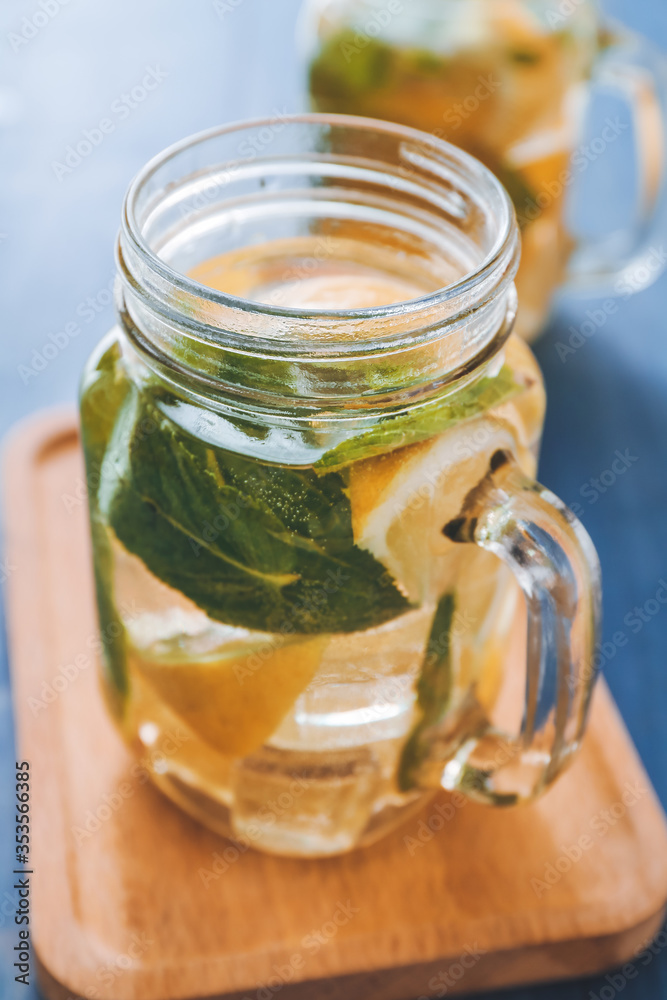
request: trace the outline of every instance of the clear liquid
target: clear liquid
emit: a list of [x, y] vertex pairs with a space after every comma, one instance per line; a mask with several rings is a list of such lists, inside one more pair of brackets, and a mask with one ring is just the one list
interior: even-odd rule
[[[203, 739], [196, 712], [180, 712], [173, 695], [166, 701], [155, 672], [186, 668], [194, 671], [234, 654], [236, 665], [240, 656], [239, 685], [245, 683], [244, 673], [256, 667], [241, 660], [245, 652], [271, 651], [276, 637], [219, 625], [198, 611], [173, 605], [168, 609], [145, 613], [126, 623], [131, 652], [129, 658], [130, 696], [123, 712], [123, 728], [130, 739], [142, 745], [141, 757], [151, 759], [155, 780], [184, 807], [217, 831], [274, 853], [318, 856], [338, 853], [381, 836], [404, 817], [411, 804], [421, 802], [424, 792], [401, 793], [395, 786], [402, 748], [415, 722], [415, 687], [426, 651], [435, 605], [430, 602], [377, 628], [356, 633], [326, 637], [319, 648], [313, 677], [261, 745], [241, 757], [219, 752], [234, 747], [210, 735]], [[489, 556], [484, 585], [489, 594], [479, 635], [466, 631], [481, 622], [463, 608], [458, 613], [460, 635], [452, 640], [457, 662], [458, 706], [471, 710], [471, 694], [485, 711], [490, 711], [500, 687], [503, 658], [514, 617], [516, 595], [512, 583]], [[146, 596], [156, 583], [141, 578], [146, 571], [135, 567], [134, 587]], [[258, 724], [239, 717], [239, 728]], [[119, 565], [128, 559], [125, 552], [117, 551]], [[128, 587], [124, 600], [135, 609]]]
[[[416, 684], [424, 662], [438, 600], [445, 593], [456, 594], [456, 612], [449, 636], [453, 688], [448, 710], [452, 719], [460, 718], [459, 744], [466, 739], [465, 719], [490, 713], [502, 685], [504, 660], [517, 602], [516, 585], [495, 557], [472, 546], [455, 545], [442, 536], [441, 526], [458, 512], [464, 496], [484, 474], [497, 447], [513, 447], [529, 473], [541, 425], [543, 398], [540, 376], [527, 348], [514, 339], [507, 350], [507, 363], [531, 381], [532, 387], [495, 411], [434, 438], [355, 465], [348, 472], [355, 541], [383, 563], [414, 607], [379, 626], [361, 631], [318, 635], [256, 631], [215, 622], [181, 593], [160, 581], [108, 531], [113, 563], [110, 592], [126, 629], [127, 692], [109, 692], [123, 733], [147, 763], [157, 784], [187, 811], [217, 831], [259, 849], [286, 855], [329, 856], [375, 840], [406, 816], [428, 793], [419, 789], [400, 790], [397, 780], [403, 749], [416, 720]], [[276, 269], [276, 255], [264, 247], [205, 264], [194, 276], [227, 291], [266, 301], [278, 288], [284, 305], [313, 307], [340, 300], [343, 285], [349, 307], [378, 304], [423, 294], [426, 278], [418, 283], [399, 282], [376, 269], [322, 259], [308, 275], [284, 281], [289, 262]]]

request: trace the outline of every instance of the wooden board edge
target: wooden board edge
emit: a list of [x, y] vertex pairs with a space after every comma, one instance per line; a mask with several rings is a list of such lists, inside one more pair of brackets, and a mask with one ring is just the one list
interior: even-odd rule
[[[34, 762], [44, 755], [35, 748], [36, 724], [26, 707], [30, 691], [29, 682], [35, 663], [44, 664], [48, 656], [42, 629], [17, 627], [24, 608], [40, 608], [46, 599], [44, 575], [41, 571], [41, 556], [36, 539], [40, 529], [38, 481], [40, 464], [55, 450], [78, 445], [79, 437], [77, 410], [72, 404], [42, 410], [23, 419], [13, 426], [0, 442], [0, 466], [3, 478], [1, 495], [4, 543], [8, 570], [4, 587], [7, 645], [9, 661], [17, 759]], [[70, 950], [73, 956], [87, 944], [77, 925], [69, 896], [63, 899], [61, 918], [72, 926]], [[50, 730], [52, 742], [58, 724], [57, 711], [48, 714], [40, 723], [40, 741], [49, 744], [49, 739], [43, 735], [45, 726]], [[41, 917], [38, 909], [34, 907], [30, 937], [36, 950], [41, 940]], [[30, 821], [34, 832], [41, 819], [33, 814]]]
[[50, 450], [61, 441], [79, 433], [78, 413], [75, 404], [63, 404], [38, 411], [23, 418], [13, 425], [3, 437], [0, 446], [3, 481], [3, 500], [7, 498], [8, 470], [18, 471], [34, 468], [36, 459], [46, 451]]
[[[621, 933], [597, 937], [574, 939], [497, 952], [473, 965], [458, 982], [451, 975], [448, 995], [463, 995], [474, 992], [552, 983], [611, 972], [633, 962], [653, 940], [663, 926], [667, 911], [664, 907], [644, 921]], [[376, 971], [348, 974], [334, 979], [306, 980], [293, 984], [286, 982], [280, 987], [281, 996], [286, 1000], [411, 1000], [415, 997], [436, 997], [435, 987], [429, 987], [429, 982], [436, 977], [443, 983], [442, 977], [459, 964], [454, 960], [445, 960]], [[58, 981], [47, 969], [36, 953], [35, 963], [39, 987], [46, 1000], [88, 1000], [96, 994], [94, 988], [80, 994]], [[248, 989], [196, 997], [191, 1000], [247, 1000], [257, 989]], [[165, 995], [164, 1000], [173, 1000]]]
[[[12, 517], [7, 533], [16, 544], [25, 544], [27, 532], [33, 543], [19, 574], [22, 593], [31, 593], [34, 601], [34, 573], [39, 571], [39, 558], [34, 546], [36, 501], [31, 495], [31, 484], [35, 477], [36, 464], [42, 461], [48, 452], [75, 440], [77, 436], [75, 411], [71, 407], [50, 411], [22, 421], [5, 440], [5, 469], [12, 469], [13, 481], [5, 480], [12, 490], [5, 488], [7, 509]], [[651, 918], [641, 921], [642, 916], [649, 911], [648, 906], [661, 907], [667, 894], [667, 856], [660, 872], [665, 877], [651, 884], [655, 891], [650, 900], [644, 899], [643, 906], [626, 915], [628, 921], [640, 920], [636, 926], [644, 926]], [[646, 773], [606, 685], [602, 684], [596, 696], [604, 698], [615, 715], [621, 734], [641, 773]], [[521, 950], [508, 950], [505, 955], [514, 955], [565, 948], [569, 945], [554, 932], [552, 942], [545, 944], [524, 946]], [[616, 941], [622, 936], [634, 932], [627, 925], [599, 938], [581, 938], [582, 943], [597, 940]], [[361, 976], [366, 981], [389, 974], [381, 970], [358, 974], [346, 974], [340, 981]], [[89, 943], [79, 927], [78, 940], [72, 943], [77, 949]], [[434, 963], [440, 968], [453, 958], [444, 956]], [[652, 796], [658, 808], [664, 830], [664, 815], [653, 791]], [[19, 583], [18, 579], [9, 581], [9, 590], [13, 591]], [[22, 662], [29, 656], [29, 651], [22, 647]], [[19, 743], [25, 740], [19, 724]], [[228, 993], [230, 998], [247, 994]], [[514, 976], [507, 984], [519, 982]], [[14, 643], [10, 633], [13, 655]], [[34, 635], [32, 641], [39, 641]]]

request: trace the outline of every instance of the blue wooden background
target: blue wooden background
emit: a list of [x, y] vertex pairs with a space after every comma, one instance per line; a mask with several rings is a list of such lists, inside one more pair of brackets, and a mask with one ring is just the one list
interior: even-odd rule
[[[112, 251], [123, 193], [130, 177], [153, 154], [183, 136], [224, 121], [303, 108], [302, 84], [293, 39], [298, 0], [217, 0], [128, 0], [42, 0], [53, 16], [24, 44], [11, 44], [24, 19], [41, 9], [38, 0], [2, 0], [0, 7], [0, 235], [1, 332], [0, 353], [0, 433], [4, 433], [18, 418], [48, 404], [74, 399], [79, 372], [89, 352], [113, 321], [107, 293], [113, 269]], [[649, 618], [636, 633], [624, 625], [624, 617], [653, 597], [667, 574], [667, 278], [642, 294], [621, 302], [617, 312], [578, 350], [562, 362], [555, 348], [597, 303], [563, 298], [537, 351], [548, 385], [549, 405], [540, 478], [570, 504], [576, 503], [601, 555], [605, 584], [605, 639], [624, 628], [631, 638], [610, 656], [604, 672], [659, 795], [667, 806], [667, 606]], [[7, 659], [0, 658], [0, 999], [35, 1000], [35, 991], [14, 983], [11, 873], [13, 746]], [[589, 210], [602, 224], [619, 216], [632, 188], [632, 158], [624, 138], [595, 164], [595, 181], [586, 197]], [[667, 49], [667, 5], [664, 0], [607, 0], [606, 9]], [[611, 986], [602, 978], [509, 992], [517, 1000], [610, 997]], [[59, 180], [51, 164], [64, 158], [65, 148], [107, 116], [116, 126], [78, 167]], [[667, 998], [667, 947], [623, 989], [626, 1000]], [[34, 376], [25, 374], [46, 342], [73, 321], [81, 332]], [[145, 100], [123, 115], [115, 102], [140, 82], [149, 68], [162, 80]], [[603, 493], [585, 485], [611, 467], [617, 449], [634, 457], [624, 474]]]

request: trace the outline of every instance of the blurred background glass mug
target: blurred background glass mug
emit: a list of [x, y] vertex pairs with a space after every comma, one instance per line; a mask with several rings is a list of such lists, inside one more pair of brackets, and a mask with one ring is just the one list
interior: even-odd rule
[[[210, 827], [264, 850], [291, 855], [330, 855], [376, 840], [439, 786], [494, 804], [532, 798], [552, 782], [580, 744], [593, 682], [599, 610], [599, 571], [595, 551], [583, 527], [553, 495], [533, 481], [545, 405], [541, 375], [528, 346], [512, 333], [519, 237], [510, 201], [492, 172], [457, 148], [402, 126], [326, 116], [297, 116], [204, 132], [167, 150], [144, 168], [127, 195], [118, 249], [117, 326], [96, 349], [83, 376], [81, 407], [107, 699], [124, 736], [151, 765], [153, 778], [170, 797]], [[521, 603], [522, 590], [528, 615], [527, 651], [515, 650], [516, 674], [507, 667]], [[241, 154], [261, 144], [262, 158]]]
[[[483, 161], [504, 183], [514, 203], [523, 239], [522, 261], [517, 277], [519, 308], [517, 330], [527, 341], [534, 338], [545, 324], [554, 290], [563, 284], [585, 293], [626, 295], [649, 285], [665, 266], [663, 243], [667, 234], [667, 186], [665, 182], [665, 123], [667, 115], [667, 62], [647, 41], [617, 26], [604, 27], [595, 0], [305, 0], [299, 34], [308, 63], [311, 103], [315, 110], [382, 118], [418, 128], [459, 145]], [[567, 209], [583, 176], [602, 154], [633, 126], [639, 187], [633, 221], [603, 238], [582, 236]], [[586, 142], [582, 142], [591, 86], [615, 93], [630, 109], [630, 116], [609, 115]]]

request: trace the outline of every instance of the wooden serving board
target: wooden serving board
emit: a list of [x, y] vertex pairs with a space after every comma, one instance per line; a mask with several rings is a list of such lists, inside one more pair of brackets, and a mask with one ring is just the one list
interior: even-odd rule
[[281, 998], [392, 1000], [448, 994], [593, 973], [628, 961], [659, 930], [667, 897], [667, 832], [663, 815], [606, 688], [597, 688], [589, 733], [578, 761], [547, 795], [533, 806], [497, 811], [443, 796], [379, 844], [332, 860], [297, 861], [241, 851], [191, 821], [146, 781], [106, 716], [97, 684], [94, 651], [95, 625], [83, 473], [74, 416], [70, 412], [41, 415], [15, 431], [6, 454], [5, 475], [10, 637], [20, 755], [30, 761], [32, 778], [33, 943], [39, 957], [42, 988], [48, 998], [87, 997], [114, 1000], [221, 997], [268, 1000], [279, 992]]

